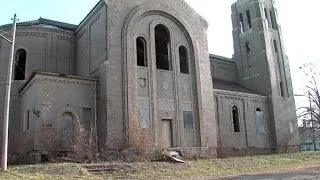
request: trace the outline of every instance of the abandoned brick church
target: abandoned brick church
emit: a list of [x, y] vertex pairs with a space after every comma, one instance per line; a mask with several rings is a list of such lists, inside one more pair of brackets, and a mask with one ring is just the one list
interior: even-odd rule
[[[180, 150], [187, 154], [209, 157], [236, 155], [248, 153], [268, 153], [299, 150], [298, 128], [292, 84], [288, 59], [284, 50], [281, 29], [277, 22], [277, 13], [272, 0], [239, 0], [232, 5], [232, 18], [234, 46], [234, 55], [232, 59], [209, 54], [206, 34], [208, 23], [187, 4], [182, 0], [101, 0], [78, 26], [42, 18], [17, 24], [15, 59], [10, 112], [9, 139], [9, 151], [11, 155], [25, 156], [31, 153], [54, 151], [69, 151], [74, 141], [76, 129], [83, 125], [92, 131], [99, 145], [100, 151], [121, 151], [133, 154], [139, 150], [150, 150], [160, 148]], [[6, 82], [10, 49], [10, 44], [0, 39], [0, 82]], [[5, 87], [2, 83], [0, 91], [0, 112], [4, 110]], [[1, 30], [10, 33], [12, 25], [2, 25]], [[49, 137], [55, 139], [48, 142]]]

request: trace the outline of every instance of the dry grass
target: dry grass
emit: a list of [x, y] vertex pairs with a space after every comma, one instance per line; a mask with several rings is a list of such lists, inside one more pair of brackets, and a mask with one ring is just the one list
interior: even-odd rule
[[184, 164], [175, 164], [164, 162], [143, 162], [127, 164], [135, 169], [135, 171], [125, 172], [117, 172], [100, 175], [93, 175], [88, 173], [86, 169], [82, 168], [80, 164], [46, 164], [30, 166], [20, 166], [10, 167], [8, 171], [0, 173], [0, 179], [90, 179], [168, 179], [192, 179], [199, 178], [229, 176], [270, 171], [303, 167], [320, 163], [320, 152], [310, 152], [308, 153], [282, 154], [259, 156], [252, 156], [232, 158], [207, 160], [190, 161]]

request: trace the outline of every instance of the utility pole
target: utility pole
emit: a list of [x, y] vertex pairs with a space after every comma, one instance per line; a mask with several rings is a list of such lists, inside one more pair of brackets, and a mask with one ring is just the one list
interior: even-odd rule
[[11, 88], [12, 70], [14, 58], [15, 41], [16, 31], [16, 20], [17, 22], [16, 14], [14, 14], [12, 32], [12, 40], [11, 45], [12, 43], [11, 50], [10, 58], [9, 60], [8, 73], [6, 85], [6, 97], [4, 113], [3, 130], [2, 148], [1, 165], [1, 169], [4, 171], [8, 170], [7, 169], [7, 164], [8, 144], [8, 133], [9, 117], [10, 97]]

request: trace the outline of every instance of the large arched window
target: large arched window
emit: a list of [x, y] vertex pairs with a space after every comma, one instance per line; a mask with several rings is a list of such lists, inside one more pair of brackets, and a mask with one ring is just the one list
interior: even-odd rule
[[189, 74], [188, 56], [188, 52], [186, 47], [182, 46], [180, 46], [179, 49], [180, 66], [180, 72], [185, 74]]
[[138, 37], [136, 41], [136, 45], [137, 57], [137, 65], [140, 66], [146, 67], [148, 66], [147, 61], [146, 46], [146, 42], [144, 38], [140, 37]]
[[25, 76], [26, 60], [26, 51], [23, 49], [19, 49], [18, 51], [17, 49], [15, 60], [14, 78], [14, 80], [25, 80]]
[[235, 104], [232, 108], [232, 113], [233, 127], [233, 131], [236, 132], [240, 132], [240, 127], [239, 114], [239, 110], [237, 106]]
[[163, 25], [160, 24], [155, 27], [155, 37], [156, 55], [156, 63], [157, 69], [169, 70], [173, 69], [171, 67], [171, 57], [170, 38], [170, 34], [168, 29]]

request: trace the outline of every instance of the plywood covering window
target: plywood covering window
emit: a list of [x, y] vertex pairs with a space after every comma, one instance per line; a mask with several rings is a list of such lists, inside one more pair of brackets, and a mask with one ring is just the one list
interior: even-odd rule
[[27, 55], [25, 50], [23, 49], [19, 49], [18, 51], [17, 49], [15, 60], [14, 78], [14, 80], [25, 80], [25, 76], [26, 60], [26, 55]]
[[138, 37], [136, 41], [136, 45], [137, 57], [137, 65], [139, 66], [148, 67], [147, 61], [146, 46], [146, 42], [144, 38], [142, 37]]
[[189, 70], [188, 53], [187, 48], [183, 46], [180, 46], [179, 49], [180, 65], [180, 72], [185, 74], [189, 74]]
[[237, 106], [235, 104], [232, 108], [232, 114], [233, 128], [233, 132], [240, 132], [240, 127], [239, 114], [239, 110]]
[[193, 115], [192, 111], [184, 111], [183, 114], [184, 125], [184, 129], [193, 129]]
[[257, 108], [255, 113], [256, 123], [257, 133], [265, 133], [264, 118], [264, 114], [262, 110], [260, 109], [262, 108]]
[[155, 37], [156, 55], [156, 63], [157, 69], [168, 70], [172, 70], [171, 65], [171, 55], [170, 38], [170, 34], [168, 29], [164, 25], [160, 24], [155, 27]]

